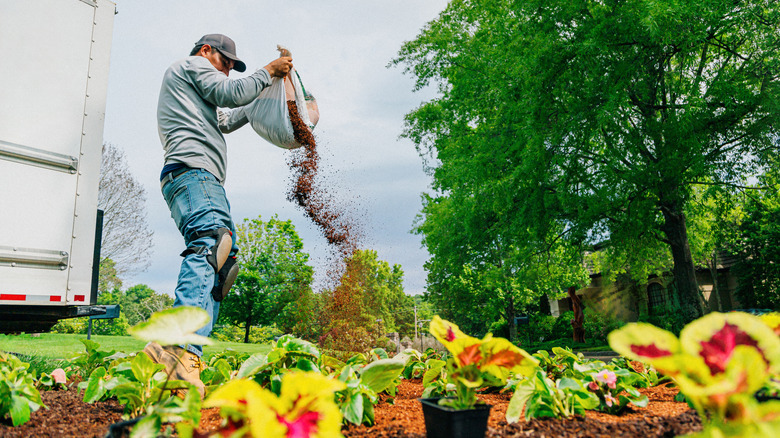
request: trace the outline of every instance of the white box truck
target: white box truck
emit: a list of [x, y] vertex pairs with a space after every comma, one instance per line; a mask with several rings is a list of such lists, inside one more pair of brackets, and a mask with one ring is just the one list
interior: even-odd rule
[[98, 268], [102, 215], [97, 209], [98, 189], [112, 32], [116, 5], [108, 0], [0, 0], [0, 45], [5, 53], [0, 64], [0, 222], [0, 333], [48, 331], [59, 319], [105, 313], [105, 309], [96, 305]]

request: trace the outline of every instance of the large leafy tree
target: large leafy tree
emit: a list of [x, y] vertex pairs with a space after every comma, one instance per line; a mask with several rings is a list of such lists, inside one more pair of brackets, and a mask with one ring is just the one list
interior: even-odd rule
[[[406, 135], [416, 142], [434, 175], [435, 200], [451, 199], [460, 206], [470, 199], [475, 214], [492, 211], [484, 225], [498, 228], [488, 241], [514, 247], [521, 258], [546, 244], [572, 247], [606, 241], [623, 254], [641, 253], [662, 243], [671, 256], [676, 290], [690, 320], [703, 312], [695, 277], [685, 210], [697, 185], [739, 186], [776, 151], [769, 139], [777, 121], [780, 7], [767, 0], [712, 0], [696, 2], [629, 0], [455, 0], [414, 39], [404, 45], [396, 61], [417, 77], [417, 88], [438, 83], [439, 96], [407, 115]], [[435, 221], [435, 212], [423, 209], [424, 222]], [[469, 257], [472, 264], [487, 251], [481, 248]], [[463, 208], [461, 218], [477, 217]]]
[[221, 303], [219, 320], [245, 328], [244, 342], [248, 344], [250, 330], [253, 325], [264, 324], [276, 324], [281, 331], [299, 335], [308, 328], [313, 319], [311, 309], [312, 296], [311, 283], [314, 269], [307, 264], [309, 255], [303, 251], [303, 243], [290, 220], [282, 221], [275, 215], [266, 222], [259, 218], [251, 220], [246, 219], [237, 228], [237, 240], [239, 248], [238, 259], [241, 269], [231, 292]]

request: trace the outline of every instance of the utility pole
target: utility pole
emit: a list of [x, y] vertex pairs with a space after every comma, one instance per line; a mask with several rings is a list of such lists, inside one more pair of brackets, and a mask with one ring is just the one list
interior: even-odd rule
[[417, 318], [417, 311], [416, 302], [414, 305], [414, 315], [415, 319], [414, 324], [415, 334], [414, 341], [416, 341], [418, 335], [417, 328], [417, 323], [418, 325]]

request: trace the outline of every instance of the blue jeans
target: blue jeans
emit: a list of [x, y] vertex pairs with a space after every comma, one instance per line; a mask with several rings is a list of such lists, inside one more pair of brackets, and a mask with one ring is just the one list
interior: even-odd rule
[[[184, 239], [185, 244], [188, 248], [205, 247], [211, 249], [216, 241], [216, 236], [207, 236], [197, 237], [197, 233], [220, 228], [229, 228], [233, 234], [233, 243], [231, 255], [235, 255], [238, 250], [236, 243], [235, 228], [230, 213], [230, 206], [223, 187], [211, 173], [201, 169], [192, 169], [178, 175], [171, 181], [165, 183], [161, 190], [171, 212], [171, 216]], [[190, 253], [182, 261], [176, 289], [174, 307], [183, 306], [192, 306], [202, 308], [211, 315], [211, 319], [206, 326], [200, 329], [195, 333], [208, 337], [218, 317], [220, 303], [213, 299], [211, 292], [217, 280], [214, 269], [208, 262], [205, 254]], [[188, 345], [183, 347], [200, 357], [202, 353], [202, 345]]]

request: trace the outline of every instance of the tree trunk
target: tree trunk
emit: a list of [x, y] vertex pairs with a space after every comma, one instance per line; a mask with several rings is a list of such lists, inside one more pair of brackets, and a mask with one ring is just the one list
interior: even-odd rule
[[582, 302], [576, 294], [576, 287], [570, 286], [567, 292], [571, 301], [571, 306], [574, 313], [574, 318], [571, 322], [573, 329], [573, 341], [575, 342], [584, 343], [584, 315]]
[[[718, 275], [717, 266], [718, 262], [717, 255], [717, 249], [713, 251], [713, 254], [710, 267], [710, 269], [713, 283], [712, 290], [710, 297], [710, 301], [712, 304], [714, 298], [714, 307], [717, 312], [721, 312], [722, 310], [718, 281]], [[711, 303], [710, 307], [712, 308], [713, 306]]]
[[245, 332], [244, 343], [249, 343], [249, 339], [251, 326], [251, 319], [248, 319], [245, 323]]
[[681, 209], [676, 206], [666, 206], [662, 205], [661, 209], [665, 220], [662, 229], [665, 234], [671, 248], [674, 263], [673, 274], [677, 292], [685, 319], [689, 322], [703, 315], [703, 305], [695, 275], [695, 270], [689, 245], [685, 216]]
[[513, 296], [509, 288], [508, 296], [506, 302], [506, 316], [509, 326], [509, 338], [510, 342], [515, 343], [517, 339], [517, 325], [515, 320], [516, 312], [515, 314], [514, 301]]

